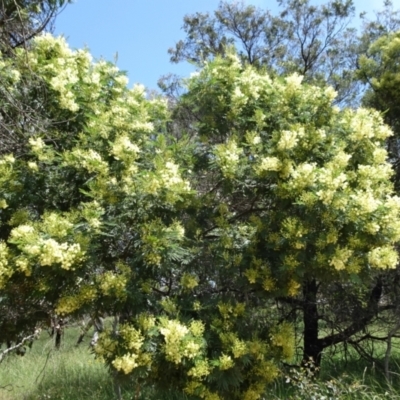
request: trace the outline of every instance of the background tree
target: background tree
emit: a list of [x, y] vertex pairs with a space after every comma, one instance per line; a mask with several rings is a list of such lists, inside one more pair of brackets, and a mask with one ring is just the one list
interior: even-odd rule
[[400, 157], [398, 142], [400, 131], [399, 114], [400, 110], [399, 105], [399, 96], [397, 86], [399, 80], [400, 72], [397, 61], [400, 53], [400, 47], [398, 43], [400, 36], [398, 32], [393, 33], [388, 32], [371, 44], [366, 53], [359, 59], [360, 68], [358, 72], [358, 77], [368, 84], [368, 89], [364, 95], [363, 100], [363, 104], [381, 111], [386, 123], [391, 126], [395, 134], [388, 142], [388, 146], [390, 157], [396, 171], [395, 182], [397, 190], [399, 189], [400, 179], [399, 161]]
[[356, 64], [356, 30], [348, 26], [354, 14], [354, 7], [351, 0], [332, 1], [322, 5], [314, 6], [310, 1], [280, 0], [279, 4], [283, 10], [276, 16], [259, 8], [239, 2], [231, 3], [222, 1], [212, 17], [209, 13], [198, 13], [184, 17], [183, 28], [187, 35], [185, 39], [178, 42], [175, 47], [169, 49], [172, 62], [190, 61], [200, 65], [217, 55], [225, 56], [229, 46], [234, 46], [242, 61], [260, 68], [265, 68], [272, 74], [282, 75], [296, 73], [303, 75], [306, 82], [321, 85], [331, 85], [338, 93], [336, 103], [350, 103], [357, 94], [356, 84], [352, 73]]
[[[400, 129], [398, 117], [399, 113], [397, 88], [399, 79], [399, 69], [397, 63], [400, 49], [397, 43], [399, 39], [400, 20], [398, 11], [393, 10], [392, 2], [386, 1], [384, 10], [378, 14], [377, 20], [366, 25], [362, 39], [365, 50], [359, 59], [359, 67], [357, 73], [358, 78], [365, 84], [367, 88], [362, 99], [364, 105], [375, 108], [381, 112], [385, 122], [394, 130], [394, 135], [387, 140], [387, 147], [390, 161], [396, 173], [392, 177], [397, 193], [400, 187], [399, 150], [398, 144]], [[392, 305], [394, 311], [387, 316], [387, 331], [392, 335], [398, 331], [398, 326], [396, 322], [398, 318], [399, 300], [399, 275], [397, 271], [382, 276], [383, 288], [386, 302]], [[387, 356], [385, 368], [386, 375], [389, 380], [388, 358]], [[388, 350], [390, 347], [390, 337], [388, 337]], [[382, 319], [381, 324], [386, 320]]]
[[69, 1], [67, 0], [2, 0], [0, 3], [0, 51], [4, 54], [10, 54], [11, 50], [27, 44], [30, 39], [44, 31], [52, 28], [52, 24], [57, 14], [61, 7]]

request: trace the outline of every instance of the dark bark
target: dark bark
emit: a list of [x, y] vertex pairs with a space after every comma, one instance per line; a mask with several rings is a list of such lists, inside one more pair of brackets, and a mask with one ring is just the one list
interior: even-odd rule
[[55, 337], [55, 348], [58, 349], [60, 348], [61, 344], [61, 338], [63, 334], [64, 322], [62, 319], [60, 319], [55, 327], [55, 332], [56, 336]]
[[315, 367], [319, 367], [323, 348], [322, 344], [318, 338], [319, 329], [318, 328], [318, 321], [319, 317], [318, 313], [317, 302], [318, 285], [315, 279], [305, 281], [303, 288], [303, 297], [304, 299], [303, 304], [304, 340], [303, 361], [301, 362], [305, 365], [312, 361]]
[[303, 343], [304, 347], [303, 354], [303, 365], [309, 364], [310, 360], [316, 368], [320, 367], [323, 350], [329, 347], [349, 340], [354, 335], [367, 328], [374, 318], [379, 312], [390, 308], [391, 306], [387, 305], [382, 307], [378, 307], [382, 292], [382, 283], [379, 279], [371, 291], [369, 301], [367, 305], [357, 319], [344, 329], [338, 332], [319, 339], [319, 329], [318, 325], [319, 317], [317, 302], [318, 290], [318, 284], [314, 278], [305, 282], [303, 288], [303, 300], [302, 304], [304, 328], [303, 336], [304, 334]]

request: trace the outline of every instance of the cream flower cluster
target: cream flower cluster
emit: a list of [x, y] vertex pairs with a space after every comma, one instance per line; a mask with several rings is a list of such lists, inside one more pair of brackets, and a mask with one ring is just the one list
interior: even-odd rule
[[99, 278], [100, 283], [99, 284], [102, 291], [105, 295], [113, 295], [121, 299], [126, 296], [126, 291], [127, 277], [121, 274], [116, 274], [110, 271], [105, 272], [107, 273], [102, 274]]
[[166, 195], [166, 201], [172, 204], [181, 198], [182, 194], [190, 193], [191, 189], [190, 184], [188, 180], [182, 178], [178, 165], [171, 160], [165, 162], [158, 158], [155, 163], [156, 165], [156, 169], [154, 173], [145, 174], [142, 181], [142, 190], [147, 193], [155, 195], [159, 194], [161, 190], [164, 190]]
[[31, 147], [33, 152], [37, 153], [41, 152], [45, 145], [43, 139], [39, 137], [35, 138], [31, 138], [29, 139], [29, 143]]
[[189, 189], [190, 188], [189, 183], [184, 181], [180, 175], [179, 170], [179, 166], [173, 162], [168, 160], [165, 164], [164, 168], [162, 168], [159, 172], [162, 184], [163, 187], [170, 188], [178, 185], [185, 184], [188, 188]]
[[160, 333], [163, 335], [165, 343], [164, 348], [164, 352], [167, 360], [172, 362], [175, 364], [179, 364], [182, 362], [182, 358], [193, 359], [200, 355], [202, 350], [201, 337], [204, 330], [204, 325], [199, 321], [192, 321], [189, 328], [176, 320], [172, 320], [162, 319], [160, 322]]
[[5, 242], [1, 241], [0, 242], [0, 289], [5, 284], [8, 278], [12, 275], [12, 271], [9, 267], [9, 263], [8, 259], [9, 253], [8, 248]]
[[51, 236], [58, 238], [61, 238], [66, 236], [74, 225], [66, 218], [56, 213], [52, 212], [51, 213], [47, 213], [43, 216], [42, 221], [42, 229]]
[[343, 248], [337, 247], [335, 251], [335, 253], [334, 257], [330, 260], [330, 265], [334, 266], [335, 269], [339, 271], [341, 270], [345, 270], [346, 269], [346, 265], [349, 259], [352, 255], [353, 251], [345, 247]]
[[371, 266], [375, 268], [384, 269], [390, 268], [390, 269], [394, 268], [398, 265], [399, 259], [398, 253], [393, 247], [389, 246], [385, 246], [381, 247], [378, 247], [372, 250], [368, 254], [368, 260]]
[[228, 143], [217, 145], [215, 148], [214, 153], [216, 158], [216, 162], [219, 166], [223, 175], [228, 178], [234, 177], [237, 169], [240, 157], [242, 153], [242, 149], [238, 147], [238, 146], [235, 140], [230, 140], [226, 142]]
[[134, 353], [128, 353], [120, 357], [115, 358], [112, 362], [112, 364], [116, 370], [121, 371], [127, 374], [131, 373], [133, 369], [140, 365], [137, 363], [138, 355]]
[[142, 313], [142, 315], [141, 313], [137, 319], [139, 324], [139, 325], [142, 330], [142, 331], [146, 332], [155, 327], [156, 321], [154, 316], [146, 314], [147, 313]]
[[178, 221], [174, 221], [172, 224], [167, 227], [163, 228], [163, 231], [168, 234], [172, 236], [177, 240], [180, 241], [184, 238], [185, 234], [185, 230], [181, 223]]
[[278, 157], [263, 157], [260, 162], [255, 168], [256, 172], [260, 175], [265, 172], [272, 171], [279, 171], [281, 168], [282, 164]]
[[160, 328], [160, 333], [164, 336], [165, 344], [165, 352], [167, 360], [177, 364], [181, 363], [183, 355], [182, 352], [182, 341], [185, 336], [189, 333], [189, 329], [175, 320], [167, 320], [162, 323], [163, 328]]
[[234, 366], [234, 362], [231, 357], [223, 353], [222, 354], [219, 358], [219, 368], [222, 370], [227, 370], [233, 367]]
[[285, 130], [283, 130], [280, 135], [280, 136], [279, 140], [277, 144], [277, 148], [282, 151], [289, 150], [293, 148], [297, 145], [299, 137], [301, 137], [301, 136], [304, 132], [300, 131], [300, 132]]
[[383, 124], [382, 118], [378, 111], [375, 111], [367, 109], [360, 108], [355, 111], [347, 110], [346, 116], [350, 118], [350, 126], [352, 130], [352, 134], [350, 136], [351, 140], [357, 143], [365, 139], [374, 139], [383, 140], [393, 135], [393, 133], [388, 126]]
[[210, 374], [211, 370], [210, 366], [207, 360], [198, 360], [195, 362], [195, 366], [190, 369], [187, 376], [191, 376], [196, 379], [205, 377], [206, 376]]
[[89, 172], [103, 174], [108, 174], [108, 165], [103, 159], [101, 155], [95, 150], [91, 149], [87, 150], [83, 150], [79, 148], [77, 148], [72, 151], [64, 154], [65, 161], [65, 165], [69, 165], [85, 169]]
[[119, 136], [115, 141], [112, 148], [111, 152], [116, 159], [124, 161], [130, 161], [131, 162], [135, 160], [137, 156], [140, 151], [139, 147], [134, 143], [131, 142], [128, 136], [124, 135], [125, 136]]
[[304, 77], [296, 73], [293, 74], [285, 78], [286, 84], [288, 89], [295, 90], [299, 90], [301, 87], [302, 82]]
[[53, 238], [42, 240], [39, 244], [40, 248], [39, 261], [42, 266], [51, 266], [55, 264], [61, 264], [61, 268], [68, 270], [75, 266], [83, 260], [83, 253], [78, 242], [71, 245], [67, 243], [60, 244]]
[[308, 187], [312, 187], [314, 185], [317, 178], [316, 169], [316, 163], [309, 163], [305, 162], [300, 164], [292, 171], [291, 175], [291, 179], [290, 186], [295, 190], [303, 190]]
[[50, 50], [58, 52], [58, 57], [54, 57], [49, 60], [46, 58], [46, 64], [40, 69], [43, 75], [48, 77], [49, 83], [52, 89], [58, 93], [60, 107], [74, 112], [79, 109], [74, 93], [71, 89], [79, 80], [79, 66], [82, 60], [86, 59], [86, 63], [90, 63], [91, 57], [88, 52], [82, 51], [73, 52], [68, 46], [65, 39], [61, 37], [56, 38], [46, 33], [37, 37], [34, 42], [37, 47], [37, 53], [45, 53]]
[[18, 241], [22, 239], [29, 242], [32, 238], [36, 237], [36, 231], [34, 227], [30, 225], [26, 224], [23, 224], [18, 226], [11, 231], [11, 239], [14, 241]]
[[126, 325], [122, 325], [119, 331], [119, 335], [120, 335], [124, 342], [124, 345], [131, 351], [139, 352], [143, 344], [144, 340], [144, 338], [140, 331], [131, 326], [127, 324]]

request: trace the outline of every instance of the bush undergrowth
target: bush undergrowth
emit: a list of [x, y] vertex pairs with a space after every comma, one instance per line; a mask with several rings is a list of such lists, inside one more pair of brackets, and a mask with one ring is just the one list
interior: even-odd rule
[[[54, 340], [44, 331], [41, 336], [26, 353], [23, 357], [13, 354], [7, 357], [0, 366], [0, 400], [86, 400], [90, 399], [107, 400], [116, 399], [112, 378], [105, 365], [95, 359], [87, 344], [89, 339], [78, 347], [74, 346], [79, 334], [79, 329], [73, 327], [66, 329], [60, 350], [54, 349]], [[400, 400], [400, 395], [393, 388], [398, 386], [398, 381], [393, 381], [391, 388], [387, 383], [382, 372], [374, 365], [357, 358], [355, 354], [350, 353], [346, 359], [338, 353], [334, 358], [327, 356], [318, 380], [304, 369], [293, 368], [285, 372], [267, 391], [263, 400], [273, 399], [310, 400], [362, 399], [371, 400], [389, 399]], [[155, 400], [190, 400], [184, 394], [177, 392], [157, 393], [150, 389], [139, 392], [132, 382], [127, 381], [122, 385], [122, 399]], [[392, 362], [394, 370], [398, 370], [395, 358]]]

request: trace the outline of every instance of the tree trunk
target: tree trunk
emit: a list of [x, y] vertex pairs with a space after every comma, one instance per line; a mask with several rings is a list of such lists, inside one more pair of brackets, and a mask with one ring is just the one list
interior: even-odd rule
[[61, 339], [63, 332], [64, 321], [61, 319], [59, 319], [57, 325], [53, 328], [55, 328], [55, 348], [58, 349], [60, 348], [61, 344]]
[[304, 347], [302, 364], [307, 366], [311, 362], [317, 369], [321, 363], [322, 351], [323, 349], [322, 344], [318, 338], [319, 331], [318, 326], [317, 294], [318, 290], [316, 279], [305, 281], [303, 289], [303, 295], [304, 299], [303, 308], [304, 336], [303, 341]]
[[[356, 319], [349, 325], [338, 332], [331, 333], [326, 336], [319, 338], [319, 322], [320, 316], [318, 312], [317, 299], [319, 288], [315, 279], [304, 280], [303, 289], [303, 299], [286, 298], [282, 297], [277, 300], [290, 305], [294, 308], [302, 310], [304, 327], [303, 334], [303, 354], [302, 365], [309, 367], [310, 359], [316, 368], [320, 368], [323, 350], [337, 344], [349, 341], [352, 336], [367, 328], [376, 315], [387, 310], [393, 310], [394, 306], [390, 304], [379, 306], [379, 302], [382, 295], [382, 283], [381, 279], [377, 279], [375, 285], [371, 290], [367, 306], [362, 309]], [[366, 334], [366, 338], [370, 337]]]

